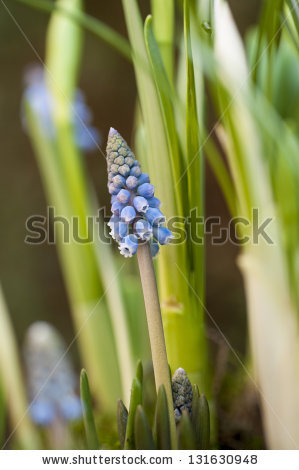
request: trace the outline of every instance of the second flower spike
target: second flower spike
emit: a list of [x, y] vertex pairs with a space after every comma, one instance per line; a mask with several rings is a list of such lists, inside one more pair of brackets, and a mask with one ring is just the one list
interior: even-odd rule
[[[160, 212], [159, 208], [161, 204], [159, 199], [154, 196], [155, 188], [150, 182], [149, 175], [142, 172], [139, 162], [135, 158], [135, 156], [123, 138], [115, 129], [111, 128], [108, 136], [107, 149], [108, 181], [108, 189], [111, 196], [112, 211], [113, 215], [109, 223], [112, 237], [117, 240], [121, 254], [127, 257], [132, 257], [136, 252], [139, 243], [149, 242], [151, 246], [151, 251], [153, 255], [157, 255], [159, 248], [158, 244], [163, 245], [168, 244], [173, 237], [171, 231], [161, 225], [166, 221], [164, 215]], [[125, 223], [127, 227], [127, 231], [122, 228]]]

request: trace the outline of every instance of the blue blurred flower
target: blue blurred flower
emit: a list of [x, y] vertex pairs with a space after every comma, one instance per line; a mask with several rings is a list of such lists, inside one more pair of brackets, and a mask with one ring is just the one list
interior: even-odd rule
[[[112, 211], [114, 215], [111, 218], [108, 224], [110, 227], [112, 236], [119, 244], [120, 253], [127, 257], [131, 257], [136, 253], [139, 242], [150, 242], [152, 256], [156, 256], [159, 250], [159, 243], [162, 245], [168, 244], [172, 237], [171, 231], [166, 228], [161, 226], [165, 221], [165, 217], [159, 209], [161, 205], [160, 200], [154, 196], [155, 188], [150, 182], [149, 174], [142, 173], [139, 163], [125, 141], [115, 129], [111, 128], [108, 136], [107, 149], [108, 181], [108, 189], [111, 196]], [[126, 223], [126, 230], [121, 226]]]
[[31, 418], [37, 424], [41, 426], [48, 426], [58, 418], [68, 421], [80, 419], [82, 413], [80, 400], [76, 393], [77, 380], [73, 371], [72, 365], [67, 357], [65, 357], [65, 345], [63, 340], [55, 328], [46, 322], [36, 322], [31, 325], [27, 331], [25, 340], [24, 351], [27, 373], [29, 398], [33, 401], [30, 407]]
[[80, 419], [82, 412], [81, 402], [79, 397], [75, 395], [71, 395], [67, 397], [60, 403], [60, 410], [63, 417], [68, 421], [72, 421]]
[[[55, 139], [55, 129], [52, 120], [52, 115], [54, 103], [49, 90], [46, 85], [44, 69], [37, 65], [29, 67], [25, 75], [25, 83], [26, 87], [23, 94], [23, 98], [21, 114], [24, 129], [27, 130], [26, 117], [24, 107], [27, 102], [37, 118], [43, 132], [50, 139]], [[85, 97], [81, 91], [77, 89], [74, 101], [70, 104], [72, 111], [72, 122], [77, 146], [85, 152], [92, 151], [98, 147], [100, 143], [100, 133], [95, 127], [91, 126], [92, 114], [85, 101]]]
[[38, 399], [31, 405], [30, 409], [30, 413], [32, 418], [35, 423], [41, 426], [47, 426], [51, 424], [54, 420], [56, 415], [55, 407], [50, 402], [43, 399]]

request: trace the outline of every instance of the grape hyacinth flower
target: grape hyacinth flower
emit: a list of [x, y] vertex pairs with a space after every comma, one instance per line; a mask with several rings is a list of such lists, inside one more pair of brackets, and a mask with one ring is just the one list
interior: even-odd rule
[[178, 368], [174, 373], [172, 379], [172, 389], [175, 420], [177, 424], [180, 420], [182, 415], [183, 410], [187, 410], [191, 416], [192, 408], [192, 401], [193, 395], [192, 386], [186, 373], [183, 368]]
[[142, 173], [141, 167], [127, 143], [115, 129], [110, 128], [107, 145], [108, 189], [110, 194], [113, 214], [108, 224], [110, 228], [112, 237], [118, 242], [120, 253], [127, 258], [137, 254], [140, 275], [144, 298], [154, 371], [157, 394], [163, 385], [166, 396], [169, 417], [171, 444], [174, 450], [177, 446], [176, 437], [175, 418], [173, 412], [173, 402], [171, 385], [159, 298], [152, 257], [158, 254], [159, 245], [166, 245], [172, 239], [172, 232], [163, 226], [165, 218], [160, 209], [161, 204], [159, 199], [154, 196], [155, 188], [150, 182], [149, 174]]
[[[24, 129], [27, 129], [25, 114], [23, 108], [27, 101], [38, 119], [43, 132], [50, 139], [55, 139], [55, 129], [52, 120], [52, 112], [54, 104], [51, 94], [46, 84], [44, 69], [38, 65], [31, 65], [25, 73], [24, 81], [26, 86], [23, 96], [23, 101], [21, 116]], [[77, 90], [74, 100], [70, 105], [72, 109], [72, 122], [74, 129], [74, 133], [77, 146], [82, 150], [87, 152], [92, 151], [97, 148], [100, 142], [100, 135], [97, 129], [91, 125], [92, 115], [90, 110], [86, 104], [84, 96], [81, 90]]]
[[76, 386], [76, 380], [71, 363], [65, 356], [65, 345], [63, 340], [55, 328], [46, 322], [36, 322], [31, 325], [27, 331], [25, 339], [24, 350], [28, 381], [28, 387], [29, 397], [32, 402], [30, 409], [31, 417], [34, 422], [41, 426], [49, 426], [58, 419], [65, 422], [79, 419], [82, 412], [80, 398], [75, 392]]
[[[159, 199], [154, 196], [155, 188], [150, 182], [149, 175], [142, 172], [139, 162], [135, 158], [133, 153], [123, 138], [115, 129], [111, 128], [108, 136], [107, 149], [108, 179], [108, 189], [111, 196], [111, 208], [113, 215], [108, 224], [111, 230], [110, 234], [119, 244], [120, 253], [126, 257], [131, 257], [137, 252], [138, 244], [149, 242], [151, 250], [152, 256], [157, 256], [159, 249], [159, 245], [165, 245], [169, 243], [173, 236], [170, 230], [162, 226], [165, 222], [165, 218], [160, 209], [161, 203]], [[127, 230], [122, 225], [126, 224]]]

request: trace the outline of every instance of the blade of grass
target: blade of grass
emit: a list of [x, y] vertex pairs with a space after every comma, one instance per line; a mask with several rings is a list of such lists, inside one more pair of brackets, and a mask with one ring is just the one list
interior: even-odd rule
[[[153, 21], [151, 16], [148, 16], [145, 22], [145, 41], [153, 72], [157, 88], [161, 102], [161, 110], [163, 114], [172, 164], [173, 178], [174, 182], [178, 181], [182, 173], [182, 165], [181, 156], [178, 144], [177, 137], [173, 106], [176, 100], [175, 92], [167, 76], [163, 63], [159, 48], [153, 33], [152, 23]], [[187, 212], [186, 187], [185, 189], [182, 184], [176, 189], [176, 203], [179, 210], [178, 216]]]
[[27, 5], [30, 7], [43, 11], [47, 13], [51, 13], [55, 11], [59, 11], [75, 22], [83, 27], [88, 31], [95, 35], [117, 51], [127, 59], [131, 61], [131, 52], [130, 47], [126, 39], [124, 38], [110, 27], [101, 21], [82, 12], [78, 11], [71, 11], [63, 5], [58, 5], [57, 2], [53, 3], [52, 1], [44, 0], [9, 0], [19, 3]]
[[145, 414], [143, 409], [141, 405], [138, 405], [135, 416], [135, 445], [136, 449], [145, 450], [155, 450], [155, 445], [151, 429], [148, 422]]
[[134, 425], [135, 419], [135, 415], [138, 405], [142, 405], [142, 385], [139, 380], [135, 377], [132, 384], [130, 404], [128, 416], [126, 429], [125, 444], [125, 449], [127, 450], [131, 449], [135, 449]]
[[157, 40], [167, 75], [170, 83], [173, 83], [174, 68], [174, 52], [173, 48], [174, 42], [174, 23], [175, 5], [174, 0], [163, 0], [162, 2], [159, 0], [151, 0], [151, 8], [153, 16], [153, 28], [154, 34]]
[[21, 366], [18, 354], [18, 348], [15, 336], [3, 294], [1, 284], [0, 286], [0, 321], [1, 327], [0, 350], [0, 375], [1, 385], [5, 394], [5, 398], [9, 415], [11, 427], [11, 432], [3, 446], [10, 443], [11, 437], [15, 434], [21, 448], [32, 450], [40, 448], [40, 441], [39, 436], [30, 419], [28, 413], [28, 404], [26, 398], [26, 393], [24, 389], [24, 384], [22, 375]]
[[[166, 450], [173, 449], [172, 445], [171, 436], [171, 432], [169, 418], [169, 411], [167, 398], [164, 386], [162, 384], [158, 390], [156, 407], [154, 428], [155, 430], [155, 437], [157, 448], [161, 450]], [[173, 408], [171, 411], [173, 415]]]
[[230, 214], [234, 217], [236, 214], [236, 205], [235, 203], [236, 199], [235, 190], [231, 180], [231, 178], [223, 160], [216, 146], [211, 138], [206, 141], [205, 146], [205, 153], [212, 169], [217, 179], [219, 185], [225, 198]]
[[86, 371], [82, 368], [80, 379], [80, 391], [82, 408], [84, 425], [85, 429], [87, 444], [89, 450], [95, 450], [100, 448], [100, 446], [97, 434], [93, 413], [92, 399], [91, 398], [89, 385], [88, 378]]
[[298, 1], [294, 0], [286, 0], [287, 5], [288, 4], [290, 11], [292, 15], [293, 20], [298, 34], [299, 36], [299, 6]]
[[[197, 110], [197, 104], [192, 53], [190, 26], [190, 9], [188, 0], [184, 1], [184, 31], [185, 37], [187, 81], [186, 118], [186, 137], [187, 150], [186, 148], [188, 170], [187, 173], [188, 180], [189, 206], [192, 211], [197, 207], [199, 217], [204, 217], [204, 165], [203, 154], [200, 148], [199, 126]], [[193, 263], [190, 268], [194, 273], [193, 285], [197, 288], [200, 298], [204, 304], [205, 281], [204, 262], [204, 244], [197, 244], [189, 242], [190, 257]], [[196, 240], [198, 228], [196, 225], [191, 223], [190, 228], [189, 240]], [[204, 240], [203, 224], [201, 223], [199, 237]]]
[[121, 399], [118, 400], [117, 409], [117, 425], [120, 444], [121, 449], [124, 449], [126, 432], [128, 416], [128, 412], [127, 409]]

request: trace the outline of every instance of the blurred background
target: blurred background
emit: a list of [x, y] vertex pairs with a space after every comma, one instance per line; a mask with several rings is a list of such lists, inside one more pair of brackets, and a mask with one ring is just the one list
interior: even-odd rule
[[[26, 233], [25, 220], [33, 214], [46, 215], [46, 202], [35, 158], [29, 141], [22, 128], [20, 117], [20, 106], [23, 87], [23, 76], [26, 65], [38, 62], [37, 54], [43, 60], [45, 35], [48, 19], [48, 15], [8, 1], [7, 5], [11, 15], [2, 4], [0, 18], [0, 61], [1, 65], [0, 86], [0, 126], [1, 160], [0, 185], [1, 196], [0, 215], [1, 224], [0, 237], [0, 278], [18, 338], [21, 344], [26, 328], [35, 320], [46, 320], [57, 326], [69, 344], [73, 334], [68, 304], [56, 253], [55, 246], [43, 245], [26, 245], [24, 241]], [[85, 46], [80, 81], [80, 86], [86, 96], [86, 100], [93, 113], [93, 125], [99, 129], [102, 137], [101, 147], [105, 149], [107, 132], [110, 126], [116, 127], [130, 143], [135, 108], [136, 88], [132, 66], [116, 52], [87, 33], [85, 37]], [[228, 243], [223, 246], [211, 246], [207, 238], [207, 308], [231, 344], [244, 359], [246, 352], [247, 343], [246, 332], [246, 309], [241, 277], [236, 265], [238, 250], [234, 245]], [[87, 12], [105, 22], [125, 36], [126, 32], [120, 0], [111, 0], [107, 2], [85, 2]], [[101, 204], [109, 206], [106, 186], [106, 162], [99, 150], [85, 156], [88, 170], [93, 180]], [[240, 31], [243, 35], [257, 19], [261, 0], [230, 0], [230, 4]], [[207, 216], [221, 215], [224, 226], [229, 218], [222, 195], [211, 172], [207, 167], [206, 200]], [[223, 374], [225, 367], [239, 367], [232, 358], [228, 359], [228, 348], [210, 325], [209, 334], [219, 376]], [[145, 16], [149, 9], [149, 3], [142, 0], [141, 5]], [[254, 426], [260, 426], [258, 417], [254, 417]], [[76, 359], [76, 344], [71, 351]]]

